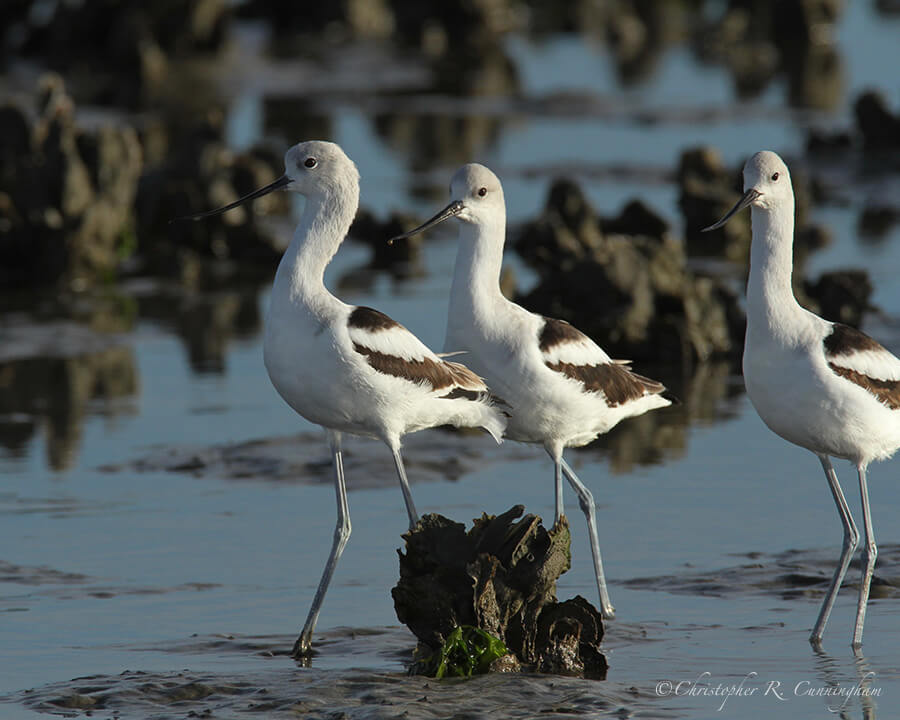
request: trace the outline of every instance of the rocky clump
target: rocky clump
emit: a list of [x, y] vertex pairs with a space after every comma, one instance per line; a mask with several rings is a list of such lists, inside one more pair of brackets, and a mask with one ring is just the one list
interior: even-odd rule
[[194, 221], [177, 218], [221, 207], [275, 180], [284, 171], [281, 153], [260, 147], [239, 153], [232, 153], [225, 144], [222, 114], [211, 111], [205, 118], [190, 127], [162, 138], [168, 149], [165, 159], [148, 166], [141, 180], [136, 202], [136, 214], [138, 226], [138, 250], [146, 270], [154, 274], [175, 275], [191, 283], [203, 276], [207, 260], [219, 260], [231, 263], [232, 269], [243, 273], [268, 272], [277, 265], [284, 242], [278, 242], [279, 234], [259, 220], [268, 213], [287, 213], [289, 197], [284, 193], [274, 193], [220, 215]]
[[741, 262], [747, 258], [751, 236], [749, 213], [741, 213], [716, 232], [702, 233], [703, 229], [718, 221], [741, 198], [742, 184], [741, 171], [727, 167], [718, 151], [710, 147], [698, 147], [682, 151], [677, 172], [677, 180], [679, 188], [679, 204], [685, 223], [685, 237], [692, 254], [707, 256], [718, 256]]
[[843, 270], [823, 273], [816, 282], [804, 281], [805, 294], [808, 300], [804, 305], [829, 320], [843, 323], [855, 327], [861, 327], [864, 313], [871, 309], [870, 298], [873, 291], [873, 287], [866, 270]]
[[707, 60], [724, 64], [731, 71], [738, 94], [745, 97], [757, 95], [777, 76], [786, 76], [790, 101], [794, 106], [833, 109], [841, 102], [843, 89], [843, 68], [835, 41], [837, 24], [843, 7], [843, 0], [735, 0], [713, 20], [698, 24], [704, 25], [696, 35], [696, 42], [700, 55]]
[[861, 147], [871, 158], [886, 150], [895, 150], [900, 148], [900, 112], [894, 112], [882, 94], [878, 91], [870, 90], [860, 94], [853, 105], [855, 123], [852, 127], [835, 130], [825, 130], [813, 128], [808, 132], [806, 146], [809, 152], [818, 154], [846, 152]]
[[50, 68], [66, 74], [79, 101], [133, 108], [151, 103], [172, 79], [169, 70], [169, 58], [216, 51], [223, 42], [229, 15], [228, 4], [225, 0], [170, 0], [164, 3], [150, 3], [139, 0], [92, 0], [88, 2], [64, 2], [38, 3], [18, 1], [0, 3], [0, 28], [4, 29], [0, 42], [0, 63], [7, 58], [29, 58], [42, 60]]
[[524, 507], [516, 506], [500, 516], [482, 516], [467, 533], [463, 525], [434, 514], [424, 516], [414, 531], [405, 534], [406, 552], [400, 551], [400, 581], [392, 590], [397, 616], [421, 640], [420, 655], [437, 653], [457, 627], [472, 625], [502, 640], [523, 664], [545, 672], [605, 677], [607, 663], [599, 648], [604, 633], [600, 613], [580, 596], [561, 603], [555, 598], [557, 578], [570, 567], [570, 536], [565, 519], [547, 532], [536, 515], [522, 515]]
[[131, 127], [104, 127], [90, 133], [75, 127], [74, 105], [58, 75], [46, 75], [40, 82], [35, 117], [12, 105], [0, 106], [0, 286], [9, 288], [59, 284], [78, 287], [110, 275], [119, 259], [133, 248], [135, 232], [132, 210], [142, 166], [142, 150], [137, 134]]
[[394, 241], [389, 244], [388, 240], [411, 230], [421, 224], [421, 220], [407, 214], [394, 212], [382, 223], [372, 212], [365, 209], [360, 209], [348, 233], [349, 238], [367, 245], [373, 250], [369, 268], [379, 270], [389, 270], [402, 277], [423, 273], [421, 251], [423, 239], [423, 234]]
[[616, 356], [639, 360], [655, 360], [686, 365], [716, 356], [740, 352], [744, 321], [734, 294], [717, 281], [689, 271], [683, 246], [669, 233], [668, 223], [639, 202], [631, 202], [616, 219], [599, 219], [578, 186], [567, 180], [557, 180], [551, 188], [543, 214], [523, 228], [514, 243], [518, 253], [540, 274], [540, 284], [518, 301], [533, 311], [568, 320], [589, 335], [603, 338], [603, 347]]
[[889, 109], [883, 96], [873, 90], [861, 94], [854, 104], [854, 111], [858, 130], [863, 139], [863, 147], [868, 151], [879, 151], [889, 149], [900, 149], [900, 113], [895, 113]]
[[219, 207], [274, 180], [283, 172], [281, 153], [260, 147], [236, 154], [226, 148], [221, 114], [212, 110], [201, 120], [161, 127], [148, 120], [139, 130], [115, 119], [88, 131], [77, 124], [75, 106], [60, 76], [47, 74], [39, 81], [34, 111], [10, 104], [0, 106], [0, 286], [7, 288], [53, 286], [81, 289], [125, 272], [174, 276], [195, 286], [212, 273], [210, 260], [229, 261], [231, 270], [247, 274], [271, 273], [281, 253], [280, 233], [258, 221], [257, 213], [288, 211], [288, 196], [275, 192], [256, 203], [201, 222], [171, 222], [174, 218]]

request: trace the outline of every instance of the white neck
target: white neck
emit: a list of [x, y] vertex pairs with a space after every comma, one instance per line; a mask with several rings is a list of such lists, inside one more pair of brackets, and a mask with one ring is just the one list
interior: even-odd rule
[[354, 218], [358, 207], [358, 185], [325, 195], [307, 197], [304, 211], [290, 244], [280, 261], [274, 282], [272, 300], [273, 304], [282, 302], [299, 303], [309, 307], [315, 312], [332, 297], [324, 284], [324, 272], [345, 237]]
[[752, 236], [750, 270], [747, 288], [748, 316], [748, 330], [758, 324], [770, 331], [784, 331], [800, 322], [806, 313], [797, 302], [792, 290], [792, 281], [794, 216], [794, 205], [792, 197], [790, 202], [786, 201], [771, 209], [751, 207]]
[[450, 296], [448, 326], [448, 340], [456, 327], [466, 326], [473, 321], [477, 327], [484, 327], [497, 320], [496, 313], [498, 306], [507, 302], [500, 291], [499, 282], [502, 264], [505, 229], [505, 213], [490, 223], [482, 225], [460, 222], [459, 244]]

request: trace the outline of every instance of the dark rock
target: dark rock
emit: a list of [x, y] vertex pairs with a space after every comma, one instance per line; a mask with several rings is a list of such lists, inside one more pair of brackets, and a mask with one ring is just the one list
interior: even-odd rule
[[882, 205], [868, 205], [861, 212], [857, 224], [860, 234], [875, 238], [879, 238], [884, 237], [895, 223], [900, 222], [900, 208]]
[[741, 173], [726, 167], [718, 151], [709, 147], [700, 147], [687, 150], [682, 153], [677, 173], [679, 188], [679, 205], [685, 221], [685, 238], [691, 255], [722, 257], [743, 262], [748, 256], [751, 236], [749, 213], [740, 214], [720, 229], [706, 233], [702, 232], [703, 228], [710, 226], [723, 216], [741, 197], [743, 183]]
[[219, 113], [210, 113], [204, 120], [185, 130], [170, 146], [165, 162], [149, 169], [142, 176], [136, 199], [138, 249], [146, 271], [176, 277], [191, 283], [206, 272], [205, 266], [211, 259], [230, 263], [233, 271], [250, 275], [270, 272], [277, 264], [283, 246], [272, 231], [259, 221], [259, 214], [287, 212], [288, 200], [284, 193], [273, 193], [222, 215], [195, 221], [172, 221], [176, 218], [221, 207], [276, 179], [283, 171], [282, 155], [259, 146], [235, 155], [226, 149], [222, 135], [222, 119]]
[[[543, 215], [522, 228], [514, 247], [541, 276], [539, 284], [519, 301], [528, 308], [546, 315], [565, 318], [588, 334], [602, 339], [602, 345], [616, 356], [688, 364], [717, 355], [737, 352], [741, 346], [743, 318], [733, 294], [717, 281], [696, 276], [688, 269], [683, 247], [667, 233], [668, 224], [651, 211], [632, 202], [615, 221], [600, 221], [576, 184], [561, 180], [553, 184]], [[601, 227], [645, 231], [640, 235], [603, 234]]]
[[628, 202], [619, 215], [615, 218], [601, 220], [600, 224], [604, 234], [613, 233], [628, 235], [639, 235], [646, 236], [661, 240], [670, 229], [669, 223], [657, 213], [641, 201], [636, 199]]
[[405, 534], [406, 552], [400, 552], [400, 580], [392, 591], [398, 617], [432, 653], [440, 648], [457, 625], [473, 625], [501, 639], [522, 663], [541, 671], [605, 678], [607, 665], [599, 647], [604, 632], [599, 612], [580, 596], [560, 604], [555, 597], [557, 578], [570, 567], [569, 532], [565, 519], [548, 532], [535, 515], [521, 517], [525, 508], [517, 506], [498, 517], [483, 515], [467, 533], [463, 525], [437, 515], [425, 515], [415, 530]]
[[406, 165], [414, 171], [429, 171], [436, 166], [455, 166], [471, 161], [497, 140], [502, 130], [502, 121], [485, 114], [458, 115], [444, 114], [391, 113], [375, 115], [374, 128], [379, 137], [399, 156], [404, 158]]
[[759, 94], [779, 75], [786, 77], [790, 102], [796, 106], [832, 109], [841, 102], [843, 87], [843, 71], [840, 57], [835, 47], [835, 28], [843, 6], [843, 0], [734, 0], [720, 17], [696, 34], [698, 51], [705, 59], [724, 64], [731, 70], [739, 96], [746, 97]]
[[421, 224], [421, 220], [407, 214], [393, 212], [385, 222], [379, 221], [371, 211], [360, 209], [348, 233], [348, 237], [370, 246], [374, 250], [370, 266], [374, 269], [390, 269], [403, 276], [422, 273], [421, 250], [423, 239], [421, 234], [395, 241], [388, 245], [388, 240], [398, 235], [409, 231]]
[[578, 263], [588, 257], [601, 245], [603, 238], [598, 217], [577, 184], [567, 179], [557, 179], [551, 186], [544, 212], [540, 217], [523, 227], [515, 242], [515, 248], [519, 255], [540, 272], [551, 272], [557, 269], [563, 272], [572, 271]]
[[94, 0], [90, 2], [47, 3], [36, 13], [34, 3], [5, 3], [0, 13], [1, 27], [16, 29], [6, 33], [0, 52], [19, 57], [38, 58], [51, 68], [66, 73], [72, 91], [80, 101], [118, 106], [137, 107], [151, 101], [163, 91], [169, 78], [169, 58], [213, 52], [222, 45], [229, 16], [228, 4], [223, 0], [171, 0], [165, 3], [145, 3], [138, 0]]
[[851, 134], [847, 131], [841, 131], [829, 132], [821, 130], [813, 129], [807, 133], [806, 148], [807, 152], [812, 153], [844, 152], [852, 149], [853, 141]]
[[892, 113], [888, 108], [885, 100], [878, 92], [870, 91], [862, 94], [855, 102], [854, 109], [858, 130], [862, 135], [865, 150], [875, 150], [891, 148], [900, 148], [900, 117]]
[[58, 75], [43, 76], [38, 89], [39, 116], [30, 125], [21, 111], [8, 105], [0, 113], [0, 122], [9, 133], [0, 144], [0, 286], [9, 287], [68, 285], [78, 288], [108, 277], [113, 272], [121, 256], [133, 249], [134, 234], [132, 208], [143, 163], [140, 144], [133, 128], [105, 126], [91, 133], [81, 131], [74, 123], [74, 105]]
[[815, 283], [806, 281], [805, 288], [807, 296], [818, 304], [818, 312], [827, 319], [860, 328], [865, 311], [871, 309], [870, 298], [874, 288], [865, 270], [845, 270], [823, 273]]

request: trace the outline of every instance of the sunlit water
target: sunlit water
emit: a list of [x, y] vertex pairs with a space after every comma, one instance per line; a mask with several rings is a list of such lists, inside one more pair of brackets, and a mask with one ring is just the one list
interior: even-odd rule
[[[86, 400], [68, 421], [38, 403], [35, 430], [7, 443], [0, 460], [0, 604], [0, 693], [11, 694], [1, 717], [32, 717], [25, 689], [36, 687], [44, 700], [72, 693], [77, 684], [43, 692], [41, 686], [91, 674], [111, 678], [129, 669], [164, 676], [189, 668], [190, 674], [271, 687], [274, 694], [326, 698], [310, 714], [335, 709], [362, 715], [366, 695], [349, 690], [358, 667], [395, 702], [388, 713], [424, 716], [418, 695], [446, 696], [447, 710], [473, 713], [555, 711], [677, 717], [893, 717], [900, 698], [900, 607], [895, 596], [870, 601], [863, 658], [855, 658], [849, 648], [856, 590], [841, 592], [826, 634], [826, 655], [813, 654], [806, 640], [822, 595], [781, 592], [774, 569], [772, 588], [741, 587], [715, 595], [648, 589], [633, 579], [699, 573], [714, 581], [718, 570], [769, 560], [793, 548], [816, 551], [810, 572], [827, 575], [840, 546], [840, 525], [816, 458], [768, 433], [740, 389], [740, 376], [724, 377], [712, 413], [690, 425], [659, 462], [614, 473], [602, 449], [570, 453], [572, 465], [595, 492], [605, 564], [619, 618], [607, 628], [608, 681], [507, 679], [431, 688], [401, 675], [414, 638], [397, 624], [389, 591], [398, 576], [397, 555], [407, 518], [385, 451], [370, 441], [349, 439], [348, 450], [367, 459], [347, 467], [353, 533], [319, 619], [320, 652], [310, 669], [298, 669], [283, 655], [302, 623], [333, 535], [334, 501], [324, 437], [284, 405], [265, 376], [259, 331], [225, 341], [221, 373], [192, 370], [187, 348], [168, 324], [139, 315], [134, 329], [118, 338], [113, 362], [133, 364], [137, 383], [114, 400]], [[553, 173], [533, 170], [625, 163], [671, 173], [684, 146], [712, 142], [732, 164], [762, 146], [800, 157], [809, 115], [785, 111], [777, 86], [739, 112], [700, 124], [677, 121], [638, 126], [628, 112], [597, 118], [501, 115], [496, 140], [479, 147], [476, 158], [496, 168], [504, 179], [511, 222], [525, 221], [540, 209]], [[418, 509], [463, 521], [523, 503], [529, 512], [552, 517], [552, 467], [541, 450], [520, 446], [495, 449], [485, 436], [446, 446], [462, 457], [462, 474], [451, 483], [427, 466], [437, 439], [409, 437], [409, 472]], [[441, 347], [455, 240], [450, 232], [427, 240], [424, 276], [401, 282], [377, 275], [364, 287], [346, 277], [367, 262], [368, 250], [347, 244], [329, 269], [327, 281], [347, 302], [373, 305], [400, 320], [432, 347]], [[334, 110], [333, 135], [361, 167], [363, 204], [378, 210], [411, 209], [424, 215], [438, 208], [455, 163], [417, 174], [374, 132], [366, 110], [341, 103]], [[900, 228], [874, 244], [856, 241], [856, 216], [872, 187], [850, 188], [848, 206], [814, 208], [813, 219], [830, 227], [835, 243], [809, 259], [808, 273], [850, 266], [869, 269], [885, 344], [900, 352], [899, 312]], [[519, 40], [509, 43], [527, 96], [589, 87], [617, 102], [619, 89], [603, 50], [569, 37], [534, 46]], [[139, 469], [135, 462], [171, 448], [201, 451], [254, 440], [274, 442], [295, 435], [300, 455], [320, 469], [312, 474], [276, 472], [226, 478], [214, 471]], [[621, 95], [627, 108], [656, 110], [731, 105], [733, 98], [725, 71], [701, 66], [675, 47], [648, 82]], [[880, 21], [857, 3], [848, 3], [839, 38], [846, 59], [845, 96], [871, 85], [896, 91], [897, 23]], [[614, 214], [627, 199], [638, 195], [680, 227], [675, 185], [579, 177], [600, 213]], [[899, 543], [900, 466], [895, 460], [870, 469], [875, 534], [886, 547]], [[574, 497], [567, 496], [573, 532], [573, 568], [561, 580], [559, 597], [595, 596], [584, 525]], [[242, 105], [235, 143], [255, 139], [262, 130], [251, 98]], [[815, 696], [828, 687], [854, 688], [861, 683], [878, 692], [872, 701]], [[859, 508], [854, 472], [842, 461], [837, 468], [853, 508]], [[201, 700], [172, 709], [179, 717], [208, 706]], [[850, 122], [847, 109], [820, 118], [831, 125]], [[712, 697], [717, 685], [741, 686], [740, 695]], [[522, 287], [533, 278], [512, 256]], [[265, 308], [267, 292], [252, 301]]]

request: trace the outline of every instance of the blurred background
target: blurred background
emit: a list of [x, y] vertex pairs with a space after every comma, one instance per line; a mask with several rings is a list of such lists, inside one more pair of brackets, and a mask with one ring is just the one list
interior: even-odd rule
[[[738, 200], [742, 162], [760, 148], [778, 151], [791, 169], [797, 201], [794, 289], [803, 304], [827, 317], [865, 328], [894, 352], [900, 349], [900, 4], [894, 0], [471, 0], [451, 3], [375, 0], [311, 3], [292, 0], [5, 0], [0, 10], [0, 509], [6, 517], [0, 575], [6, 609], [44, 610], [68, 627], [73, 605], [60, 602], [61, 582], [87, 585], [76, 606], [98, 591], [129, 598], [136, 587], [178, 588], [170, 611], [191, 621], [152, 629], [176, 638], [196, 620], [177, 594], [208, 571], [221, 589], [201, 602], [239, 624], [234, 598], [272, 610], [272, 628], [291, 629], [313, 586], [326, 550], [309, 546], [309, 574], [297, 599], [295, 562], [309, 535], [327, 544], [333, 520], [327, 451], [321, 437], [277, 398], [262, 368], [260, 336], [270, 282], [303, 203], [282, 193], [204, 222], [169, 224], [177, 216], [221, 206], [281, 175], [283, 151], [302, 139], [338, 142], [361, 169], [360, 213], [325, 280], [345, 302], [379, 307], [440, 350], [455, 249], [453, 224], [389, 248], [385, 240], [445, 206], [450, 176], [471, 160], [489, 165], [504, 182], [509, 222], [503, 291], [530, 309], [568, 319], [638, 371], [664, 380], [682, 400], [680, 407], [630, 420], [577, 456], [601, 504], [610, 472], [627, 499], [650, 502], [650, 479], [719, 486], [698, 467], [755, 478], [763, 456], [795, 463], [817, 508], [796, 525], [799, 536], [773, 540], [768, 552], [840, 542], [837, 521], [815, 464], [767, 433], [744, 398], [739, 366], [749, 242], [749, 212], [715, 233], [699, 234]], [[433, 439], [411, 440], [413, 483], [450, 480], [469, 489], [422, 489], [424, 510], [456, 511], [458, 520], [523, 501], [536, 513], [551, 507], [550, 470], [536, 451], [505, 445], [502, 451], [440, 432]], [[382, 503], [388, 546], [399, 544], [403, 510], [382, 450], [360, 441], [349, 485], [381, 491], [354, 515], [354, 535]], [[674, 494], [655, 527], [673, 559], [689, 552], [673, 512], [697, 527], [735, 498]], [[379, 596], [359, 624], [395, 624], [386, 594], [397, 568], [390, 550], [379, 569], [356, 583]], [[611, 577], [662, 572], [665, 551], [654, 565], [634, 548], [612, 560]], [[360, 602], [337, 578], [335, 616], [323, 615], [322, 628], [357, 622]], [[66, 675], [65, 659], [52, 672], [40, 652], [6, 690]], [[294, 540], [265, 542], [259, 535], [274, 504], [281, 504]], [[57, 644], [23, 619], [15, 634], [21, 648]], [[787, 515], [769, 520], [776, 539], [795, 508], [791, 495], [778, 500]], [[124, 626], [147, 609], [128, 601], [114, 606]], [[366, 572], [372, 559], [347, 552], [348, 572]], [[249, 579], [239, 559], [269, 569], [272, 576]], [[755, 526], [721, 552], [745, 552]], [[120, 663], [97, 651], [93, 660], [111, 671]], [[508, 489], [491, 496], [478, 473]], [[812, 602], [793, 618], [801, 626], [815, 612]], [[590, 585], [585, 562], [570, 582]], [[533, 476], [524, 499], [513, 479]], [[883, 498], [886, 518], [900, 500]]]
[[[350, 0], [327, 4], [210, 0], [156, 2], [13, 1], [0, 9], [0, 312], [0, 443], [13, 467], [44, 444], [49, 468], [64, 471], [76, 460], [84, 415], [139, 413], [141, 379], [128, 336], [148, 325], [179, 340], [194, 378], [227, 373], [229, 344], [258, 338], [263, 294], [303, 203], [278, 195], [204, 223], [168, 223], [176, 216], [219, 206], [280, 175], [284, 149], [300, 140], [318, 138], [339, 142], [362, 169], [362, 210], [334, 275], [339, 295], [399, 298], [439, 292], [452, 266], [452, 231], [388, 249], [384, 240], [444, 205], [449, 177], [464, 162], [481, 161], [501, 174], [509, 204], [510, 248], [504, 291], [534, 310], [568, 318], [618, 355], [660, 365], [670, 384], [688, 383], [699, 361], [733, 360], [740, 355], [743, 324], [741, 298], [749, 238], [749, 214], [716, 234], [698, 234], [738, 197], [741, 162], [758, 149], [771, 148], [787, 156], [798, 196], [797, 291], [805, 305], [858, 326], [866, 312], [900, 298], [878, 280], [893, 276], [898, 217], [898, 5], [888, 1], [847, 3], [836, 0], [641, 2], [478, 0], [456, 3]], [[401, 302], [400, 319], [440, 346], [442, 308]]]

